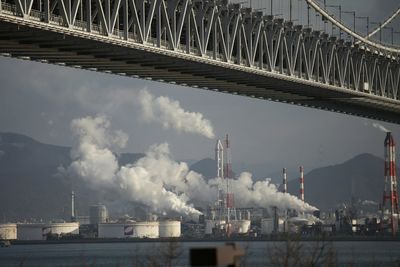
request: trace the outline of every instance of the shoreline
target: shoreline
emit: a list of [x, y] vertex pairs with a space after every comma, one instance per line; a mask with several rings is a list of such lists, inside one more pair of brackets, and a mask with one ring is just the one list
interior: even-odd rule
[[281, 242], [291, 240], [289, 241], [310, 242], [352, 242], [356, 241], [358, 242], [362, 241], [369, 242], [377, 241], [400, 242], [400, 236], [392, 237], [394, 236], [341, 236], [319, 237], [298, 237], [294, 236], [288, 237], [284, 237], [260, 237], [256, 238], [252, 237], [243, 237], [221, 238], [144, 238], [92, 238], [70, 239], [44, 240], [10, 240], [11, 245], [32, 245], [55, 244], [81, 244], [88, 243], [86, 244], [101, 243], [154, 243], [177, 242], [185, 242], [183, 243], [196, 242], [200, 243], [209, 242], [223, 243], [242, 242]]

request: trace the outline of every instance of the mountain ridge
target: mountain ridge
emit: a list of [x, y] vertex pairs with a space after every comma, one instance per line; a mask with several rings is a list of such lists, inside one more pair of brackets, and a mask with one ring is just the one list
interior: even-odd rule
[[[0, 133], [0, 192], [0, 219], [5, 217], [14, 220], [37, 218], [49, 219], [54, 218], [68, 218], [71, 189], [74, 189], [77, 199], [76, 203], [78, 214], [88, 214], [88, 206], [99, 202], [108, 203], [113, 201], [119, 197], [108, 193], [93, 190], [76, 177], [65, 177], [56, 174], [59, 166], [68, 167], [71, 162], [69, 147], [41, 143], [32, 138], [20, 134], [8, 133]], [[305, 197], [306, 201], [324, 210], [329, 209], [334, 209], [338, 203], [350, 201], [353, 196], [365, 200], [370, 200], [380, 203], [383, 189], [383, 159], [370, 154], [360, 154], [342, 163], [314, 169], [305, 174]], [[215, 174], [215, 161], [209, 157], [193, 163], [190, 167], [191, 170], [200, 173], [207, 178], [213, 178]], [[118, 155], [118, 162], [123, 165], [134, 162], [145, 155], [142, 153], [122, 153]], [[298, 178], [288, 182], [289, 194], [298, 195]], [[125, 212], [125, 208], [120, 205], [113, 205], [118, 208], [118, 212]]]

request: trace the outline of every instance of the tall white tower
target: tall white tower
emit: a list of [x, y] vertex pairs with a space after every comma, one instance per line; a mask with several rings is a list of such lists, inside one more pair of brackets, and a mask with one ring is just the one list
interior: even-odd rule
[[71, 222], [75, 222], [76, 221], [75, 208], [75, 194], [73, 190], [71, 193]]
[[217, 140], [215, 151], [215, 158], [217, 165], [217, 177], [220, 178], [224, 178], [224, 148], [222, 144], [221, 140]]

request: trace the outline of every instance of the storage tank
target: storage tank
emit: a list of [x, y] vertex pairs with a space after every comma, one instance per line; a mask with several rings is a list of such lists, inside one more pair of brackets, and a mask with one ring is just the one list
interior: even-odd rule
[[60, 235], [70, 234], [77, 235], [79, 234], [79, 223], [75, 222], [66, 222], [64, 223], [52, 223], [48, 224], [49, 230], [51, 234]]
[[[274, 233], [274, 219], [272, 218], [263, 218], [261, 221], [261, 234], [264, 235], [269, 235]], [[286, 230], [285, 220], [279, 218], [277, 228], [278, 226], [278, 232], [285, 232]]]
[[213, 220], [205, 220], [205, 233], [206, 235], [210, 235], [212, 234], [212, 230], [215, 226], [215, 221]]
[[104, 205], [100, 204], [96, 205], [94, 205], [90, 206], [89, 211], [89, 220], [90, 224], [92, 224], [96, 225], [100, 223], [106, 223], [108, 218], [108, 213], [107, 209]]
[[17, 224], [17, 239], [20, 240], [45, 240], [46, 236], [49, 232], [50, 228], [45, 224], [41, 223], [34, 223], [30, 224]]
[[143, 222], [137, 222], [133, 224], [133, 237], [142, 238], [158, 238], [159, 236], [159, 222], [149, 221], [145, 221]]
[[15, 224], [0, 224], [0, 240], [13, 240], [17, 239], [17, 225]]
[[[144, 222], [120, 223], [102, 223], [98, 224], [98, 237], [101, 238], [159, 238], [159, 222], [150, 222], [146, 221]], [[175, 227], [175, 232], [172, 231], [176, 236], [177, 232]], [[180, 235], [180, 221], [179, 223], [179, 237]], [[168, 225], [167, 227], [162, 229], [168, 229]]]
[[358, 229], [357, 224], [357, 220], [356, 219], [352, 219], [351, 221], [352, 225], [352, 229], [351, 227], [353, 233], [357, 232], [357, 227]]
[[251, 221], [249, 220], [235, 220], [231, 221], [233, 228], [233, 232], [237, 234], [246, 234], [249, 232], [250, 228]]
[[180, 237], [181, 235], [181, 222], [179, 221], [160, 221], [159, 224], [159, 237], [161, 238]]

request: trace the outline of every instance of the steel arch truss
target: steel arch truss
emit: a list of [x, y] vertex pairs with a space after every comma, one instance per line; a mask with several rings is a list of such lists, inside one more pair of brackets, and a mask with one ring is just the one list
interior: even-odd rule
[[292, 79], [315, 82], [361, 93], [396, 100], [400, 99], [400, 71], [399, 56], [394, 54], [385, 54], [338, 40], [323, 33], [295, 26], [290, 22], [264, 15], [260, 12], [255, 12], [238, 4], [229, 4], [227, 0], [63, 0], [3, 0], [0, 7], [1, 13], [56, 26], [127, 41], [205, 58], [271, 73], [288, 76]]

